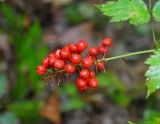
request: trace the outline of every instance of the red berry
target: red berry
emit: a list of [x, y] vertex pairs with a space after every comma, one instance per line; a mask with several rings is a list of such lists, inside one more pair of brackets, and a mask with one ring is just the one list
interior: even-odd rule
[[94, 56], [97, 54], [98, 54], [98, 48], [94, 46], [95, 47], [90, 48], [89, 51], [89, 55]]
[[86, 85], [86, 80], [82, 78], [77, 78], [76, 83], [77, 86], [80, 87], [85, 87]]
[[63, 60], [57, 59], [54, 63], [54, 68], [59, 69], [63, 69], [65, 65], [65, 62]]
[[82, 62], [82, 66], [85, 68], [88, 68], [92, 66], [93, 65], [93, 61], [92, 58], [86, 57], [88, 58], [84, 58]]
[[97, 60], [96, 56], [92, 56], [92, 60], [95, 61]]
[[78, 88], [79, 90], [79, 91], [83, 92], [86, 91], [87, 87], [87, 86]]
[[87, 79], [85, 78], [89, 78], [89, 70], [85, 69], [82, 69], [79, 73], [79, 74], [81, 77]]
[[75, 44], [70, 44], [69, 46], [69, 50], [72, 52], [77, 52], [77, 45]]
[[55, 54], [54, 53], [50, 53], [50, 55], [49, 53], [47, 57], [50, 58], [55, 57]]
[[104, 62], [99, 62], [97, 63], [96, 64], [97, 69], [101, 71], [104, 70], [105, 66], [104, 68], [105, 64]]
[[88, 47], [88, 45], [87, 41], [83, 40], [78, 41], [81, 42], [83, 42], [86, 48]]
[[107, 46], [111, 46], [112, 44], [112, 39], [110, 38], [105, 38], [104, 40], [103, 38], [102, 45], [106, 47]]
[[76, 47], [77, 45], [77, 51], [81, 53], [82, 52], [88, 47], [88, 43], [86, 41], [82, 40], [81, 40], [77, 43]]
[[80, 54], [72, 54], [70, 60], [73, 64], [79, 64], [82, 60], [82, 58]]
[[81, 91], [85, 91], [87, 88], [87, 83], [85, 79], [81, 78], [77, 78], [76, 83], [77, 88]]
[[97, 88], [98, 86], [98, 80], [95, 78], [90, 78], [88, 82], [89, 86], [92, 88]]
[[48, 68], [49, 64], [49, 60], [47, 56], [46, 58], [42, 60], [42, 65], [47, 68]]
[[108, 49], [106, 47], [102, 46], [101, 45], [98, 49], [99, 53], [104, 54], [102, 55], [106, 55], [108, 53]]
[[64, 48], [63, 48], [60, 53], [60, 57], [63, 59], [68, 59], [70, 56], [70, 51], [68, 49]]
[[41, 65], [36, 67], [36, 71], [38, 75], [42, 75], [46, 73], [46, 69], [45, 66]]
[[55, 55], [52, 53], [51, 52], [48, 56], [48, 64], [49, 66], [53, 66], [56, 59]]
[[63, 49], [70, 51], [69, 46], [64, 46]]
[[74, 73], [75, 72], [75, 68], [73, 64], [69, 64], [65, 65], [65, 66], [64, 70], [68, 73]]
[[91, 70], [89, 72], [89, 77], [93, 77], [91, 78], [95, 77], [96, 74], [95, 71]]
[[98, 57], [94, 56], [87, 55], [85, 58], [89, 57], [90, 58], [94, 61], [98, 60], [97, 59], [97, 58]]
[[62, 57], [60, 55], [61, 49], [57, 49], [54, 53], [56, 58], [59, 59]]

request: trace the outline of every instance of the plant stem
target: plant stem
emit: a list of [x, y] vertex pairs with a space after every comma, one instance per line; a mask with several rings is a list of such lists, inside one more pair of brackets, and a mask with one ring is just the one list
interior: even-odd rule
[[149, 4], [148, 2], [149, 5], [148, 5], [150, 13], [152, 10], [152, 2], [153, 1], [149, 0]]
[[150, 22], [151, 26], [152, 36], [153, 38], [154, 46], [155, 48], [157, 43], [156, 42], [156, 38], [154, 28], [154, 24], [152, 14], [152, 0], [149, 0], [148, 7], [149, 7], [149, 11], [151, 16], [151, 24]]
[[154, 45], [156, 45], [156, 40], [154, 28], [153, 22], [151, 25], [152, 31], [152, 33]]
[[153, 48], [152, 50], [148, 50], [135, 52], [126, 54], [113, 57], [107, 58], [102, 59], [95, 62], [109, 61], [122, 58], [127, 57], [138, 55], [143, 54], [151, 53], [155, 51]]
[[[151, 50], [147, 50], [135, 52], [130, 53], [121, 55], [108, 58], [104, 58], [96, 61], [93, 63], [96, 64], [97, 62], [108, 61], [109, 61], [122, 58], [127, 57], [138, 55], [143, 54], [152, 53], [156, 50], [153, 49]], [[55, 74], [60, 74], [61, 72], [65, 72], [65, 70], [58, 70], [60, 71], [56, 71]], [[80, 66], [81, 66], [83, 65], [78, 65], [76, 68]]]

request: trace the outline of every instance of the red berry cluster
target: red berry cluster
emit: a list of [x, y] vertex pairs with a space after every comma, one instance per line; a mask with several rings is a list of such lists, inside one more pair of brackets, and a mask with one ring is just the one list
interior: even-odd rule
[[43, 75], [49, 72], [46, 70], [52, 69], [52, 71], [56, 73], [63, 72], [63, 76], [65, 74], [73, 74], [76, 70], [77, 69], [81, 69], [79, 72], [79, 76], [81, 76], [77, 78], [76, 83], [77, 88], [81, 91], [84, 91], [88, 88], [86, 87], [97, 88], [98, 86], [98, 81], [95, 77], [96, 74], [94, 70], [89, 68], [93, 67], [93, 63], [95, 66], [95, 68], [101, 71], [104, 70], [105, 63], [103, 62], [98, 62], [97, 57], [98, 54], [102, 54], [104, 58], [107, 55], [108, 51], [108, 47], [112, 45], [112, 41], [110, 38], [106, 38], [102, 40], [102, 45], [98, 47], [94, 46], [89, 49], [86, 57], [82, 58], [82, 53], [87, 49], [88, 45], [88, 44], [85, 40], [81, 40], [75, 43], [70, 44], [66, 46], [61, 49], [57, 49], [56, 51], [50, 53], [47, 57], [43, 59], [42, 64], [39, 66], [37, 66], [36, 71], [39, 75]]

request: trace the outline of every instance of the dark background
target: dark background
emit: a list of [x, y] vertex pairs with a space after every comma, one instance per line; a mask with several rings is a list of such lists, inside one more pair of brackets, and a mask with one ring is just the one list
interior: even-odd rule
[[[37, 65], [41, 64], [41, 60], [50, 52], [73, 42], [76, 42], [81, 39], [87, 40], [91, 46], [95, 45], [99, 45], [104, 37], [111, 37], [113, 40], [113, 44], [109, 51], [108, 57], [141, 50], [149, 49], [153, 48], [151, 31], [149, 25], [134, 26], [130, 25], [126, 22], [122, 23], [109, 23], [109, 18], [105, 17], [94, 5], [104, 3], [107, 1], [101, 0], [0, 0], [0, 124], [68, 124], [126, 124], [129, 120], [140, 124], [144, 122], [144, 120], [150, 120], [154, 117], [160, 117], [160, 100], [159, 93], [153, 94], [147, 100], [146, 96], [147, 91], [145, 85], [146, 79], [144, 76], [147, 67], [144, 63], [148, 56], [149, 55], [136, 56], [128, 58], [116, 60], [106, 63], [106, 74], [98, 72], [97, 77], [99, 80], [99, 89], [90, 89], [83, 93], [81, 93], [75, 88], [74, 81], [76, 77], [76, 73], [73, 78], [69, 84], [62, 82], [58, 88], [56, 81], [51, 81], [47, 84], [36, 74], [35, 69]], [[155, 25], [158, 31], [156, 33], [158, 34], [159, 25]]]

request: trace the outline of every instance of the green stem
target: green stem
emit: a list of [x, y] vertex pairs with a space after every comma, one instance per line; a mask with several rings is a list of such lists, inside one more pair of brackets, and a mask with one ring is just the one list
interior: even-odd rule
[[97, 61], [97, 62], [108, 61], [122, 58], [127, 57], [138, 55], [143, 54], [151, 53], [155, 51], [153, 48], [152, 50], [148, 50], [135, 52], [126, 54], [113, 57], [107, 58], [102, 59]]
[[[94, 62], [95, 65], [97, 62], [108, 61], [109, 61], [122, 58], [127, 57], [138, 55], [143, 54], [152, 53], [156, 50], [153, 49], [152, 50], [148, 50], [135, 52], [130, 53], [126, 54], [113, 57], [101, 59]], [[57, 74], [61, 74], [59, 73], [66, 71], [64, 70], [60, 70], [55, 72]], [[76, 68], [80, 66], [82, 65], [78, 65]]]
[[155, 46], [156, 44], [156, 40], [154, 28], [153, 22], [151, 25], [152, 25], [152, 33], [154, 44]]
[[148, 7], [149, 5], [149, 10], [151, 17], [151, 25], [152, 35], [154, 44], [154, 48], [155, 47], [157, 43], [156, 42], [156, 38], [154, 28], [154, 23], [152, 13], [152, 0], [149, 0], [149, 1], [148, 5], [149, 3]]

